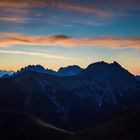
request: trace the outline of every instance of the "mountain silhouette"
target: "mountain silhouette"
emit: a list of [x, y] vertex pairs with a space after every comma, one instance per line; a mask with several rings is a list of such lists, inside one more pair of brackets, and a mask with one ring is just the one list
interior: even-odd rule
[[76, 65], [72, 65], [74, 66], [62, 67], [57, 71], [59, 77], [60, 76], [71, 76], [78, 75], [83, 69]]
[[[34, 114], [37, 117], [59, 128], [65, 129], [73, 131], [91, 127], [96, 126], [108, 120], [113, 113], [121, 112], [129, 110], [140, 106], [140, 82], [137, 81], [134, 75], [133, 75], [123, 68], [116, 62], [110, 64], [103, 62], [98, 62], [96, 63], [90, 64], [87, 68], [83, 69], [79, 74], [71, 76], [59, 76], [51, 74], [45, 73], [39, 70], [31, 70], [33, 69], [22, 70], [18, 72], [13, 76], [8, 77], [0, 80], [0, 109], [10, 109]], [[42, 68], [39, 66], [42, 69], [40, 70], [47, 71]]]
[[71, 76], [78, 75], [83, 69], [80, 67], [76, 65], [64, 67], [61, 67], [58, 71], [54, 71], [50, 69], [45, 69], [43, 66], [39, 65], [28, 65], [27, 67], [23, 68], [22, 68], [18, 71], [16, 71], [18, 72], [14, 74], [14, 76], [24, 72], [31, 71], [37, 72], [40, 73], [44, 73], [52, 75], [61, 76], [59, 77], [64, 76]]

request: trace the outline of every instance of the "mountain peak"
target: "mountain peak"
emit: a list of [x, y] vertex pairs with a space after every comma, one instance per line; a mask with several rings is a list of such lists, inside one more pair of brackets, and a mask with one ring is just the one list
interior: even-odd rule
[[107, 82], [107, 81], [117, 83], [120, 85], [122, 83], [126, 85], [131, 85], [129, 84], [136, 81], [133, 74], [129, 73], [127, 70], [122, 67], [121, 66], [118, 62], [114, 61], [113, 63], [107, 63], [103, 61], [99, 62], [97, 62], [89, 65], [80, 75], [85, 76], [83, 77], [87, 77], [91, 79], [95, 82], [95, 81], [102, 82], [103, 80]]
[[27, 67], [23, 68], [22, 67], [20, 71], [22, 72], [23, 71], [28, 71], [29, 70], [30, 71], [43, 72], [45, 71], [45, 68], [43, 66], [39, 65], [28, 65]]
[[115, 68], [113, 67], [118, 68], [122, 68], [120, 64], [119, 63], [115, 61], [113, 63], [109, 63], [102, 61], [98, 61], [100, 62], [96, 62], [89, 65], [88, 66], [86, 69], [90, 71], [91, 70], [99, 69], [97, 70], [101, 69], [104, 70], [102, 69], [106, 69], [110, 67], [111, 68]]
[[120, 64], [116, 61], [114, 61], [113, 64]]
[[79, 74], [83, 69], [77, 65], [70, 65], [72, 66], [62, 67], [56, 72], [60, 75], [58, 76], [73, 76]]
[[41, 73], [45, 73], [46, 71], [44, 67], [40, 65], [29, 65], [27, 66], [23, 68], [22, 68], [15, 73], [14, 76], [18, 75], [19, 74], [26, 72], [32, 72], [30, 71]]
[[121, 67], [121, 65], [116, 61], [115, 61], [111, 64], [115, 66]]
[[66, 67], [60, 67], [58, 71], [62, 69], [71, 69], [75, 68], [78, 69], [82, 69], [80, 66], [76, 65], [70, 65]]

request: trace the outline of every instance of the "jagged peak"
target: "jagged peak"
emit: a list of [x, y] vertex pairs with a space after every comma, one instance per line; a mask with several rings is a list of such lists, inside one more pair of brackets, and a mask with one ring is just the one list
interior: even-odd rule
[[41, 70], [45, 71], [45, 68], [41, 65], [29, 65], [25, 67], [20, 69], [20, 71], [33, 70]]
[[40, 68], [45, 69], [42, 65], [36, 64], [38, 65], [29, 65], [24, 68], [35, 68], [36, 67]]
[[93, 63], [88, 66], [81, 74], [85, 74], [84, 75], [86, 74], [91, 75], [95, 74], [96, 76], [97, 72], [99, 74], [103, 73], [102, 74], [104, 73], [105, 76], [105, 74], [109, 75], [107, 74], [111, 75], [108, 73], [110, 73], [114, 74], [113, 73], [117, 74], [118, 73], [122, 73], [120, 74], [124, 73], [127, 74], [125, 73], [129, 74], [128, 73], [130, 74], [127, 70], [122, 67], [119, 63], [115, 61], [111, 63], [109, 63], [102, 61], [98, 61], [100, 62]]
[[121, 67], [121, 65], [116, 61], [115, 61], [111, 64], [113, 65]]
[[62, 69], [72, 69], [70, 68], [82, 69], [80, 66], [76, 65], [71, 65], [64, 67], [60, 67], [58, 71], [60, 71]]
[[88, 65], [87, 69], [88, 68], [99, 66], [108, 66], [112, 65], [121, 67], [121, 65], [116, 61], [112, 62], [114, 63], [108, 63], [103, 61], [100, 61], [93, 63], [89, 65]]

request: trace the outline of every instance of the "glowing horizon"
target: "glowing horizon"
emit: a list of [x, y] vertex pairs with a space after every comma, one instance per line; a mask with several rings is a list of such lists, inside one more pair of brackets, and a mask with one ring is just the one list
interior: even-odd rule
[[[46, 70], [46, 68], [49, 69], [56, 71], [60, 70], [59, 69], [59, 68], [64, 67], [75, 65], [77, 64], [66, 65], [55, 67], [50, 67], [52, 66], [48, 67], [50, 66], [46, 64], [47, 65], [39, 64], [35, 63], [37, 64], [31, 64], [25, 65], [21, 67], [19, 66], [15, 68], [9, 67], [8, 66], [4, 67], [5, 68], [0, 70], [14, 71], [15, 72], [21, 69], [22, 68], [27, 67], [29, 65], [40, 65], [44, 67]], [[136, 69], [130, 69], [132, 68], [128, 65], [125, 66], [119, 63], [123, 68], [127, 70], [131, 73], [135, 75], [139, 75], [139, 73], [140, 71]], [[91, 63], [87, 65], [77, 65], [80, 66], [81, 68], [85, 68], [84, 69], [88, 67], [88, 65], [93, 64]], [[108, 63], [112, 63], [115, 61], [109, 62], [111, 61], [107, 62], [105, 61], [104, 62]], [[100, 62], [102, 61], [97, 61]], [[97, 62], [92, 62], [95, 63]]]
[[78, 65], [84, 68], [90, 64], [99, 61], [111, 62], [116, 61], [122, 65], [127, 70], [136, 75], [140, 75], [140, 27], [139, 29], [140, 21], [140, 0], [110, 0], [102, 0], [98, 1], [94, 0], [77, 0], [79, 1], [71, 0], [64, 0], [60, 1], [44, 0], [23, 0], [19, 1], [15, 0], [1, 0], [0, 3], [0, 70], [17, 70], [28, 65], [39, 64], [50, 69], [57, 70], [61, 67], [64, 67], [70, 65]]

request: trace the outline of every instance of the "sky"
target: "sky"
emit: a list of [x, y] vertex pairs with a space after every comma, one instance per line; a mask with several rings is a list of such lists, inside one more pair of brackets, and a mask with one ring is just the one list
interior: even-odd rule
[[90, 64], [99, 61], [105, 61], [110, 63], [116, 61], [122, 65], [125, 68], [134, 74], [140, 75], [140, 0], [19, 0], [0, 0], [0, 70], [17, 70], [30, 64], [34, 65], [39, 64], [50, 69], [56, 70], [60, 67], [71, 65], [78, 65], [84, 68]]

